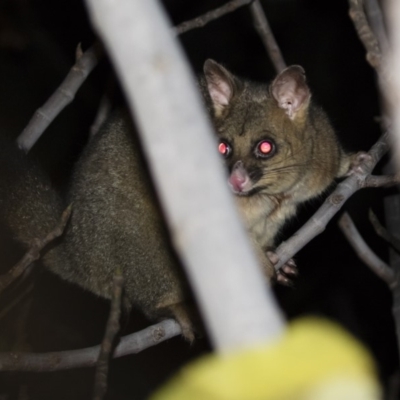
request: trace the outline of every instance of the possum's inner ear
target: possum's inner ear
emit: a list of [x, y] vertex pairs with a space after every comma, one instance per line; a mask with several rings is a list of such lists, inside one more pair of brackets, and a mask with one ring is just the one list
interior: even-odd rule
[[204, 65], [204, 73], [207, 84], [208, 91], [210, 95], [216, 116], [220, 116], [229, 105], [235, 93], [236, 87], [235, 79], [233, 75], [221, 65], [210, 59], [207, 59]]
[[286, 113], [292, 121], [294, 120], [306, 110], [310, 102], [311, 94], [308, 86], [306, 82], [305, 70], [300, 65], [295, 65], [287, 68], [280, 73], [273, 81], [270, 89], [273, 96], [277, 102], [279, 107], [285, 110]]

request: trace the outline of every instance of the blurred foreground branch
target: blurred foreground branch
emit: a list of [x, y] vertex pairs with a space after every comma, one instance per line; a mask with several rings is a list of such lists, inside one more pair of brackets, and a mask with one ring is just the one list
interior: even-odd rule
[[[225, 351], [245, 347], [274, 339], [282, 333], [284, 325], [282, 317], [270, 290], [266, 288], [247, 236], [239, 221], [233, 200], [225, 183], [225, 177], [215, 145], [212, 131], [193, 77], [169, 25], [167, 17], [156, 0], [138, 1], [120, 0], [118, 8], [106, 0], [88, 0], [87, 4], [93, 25], [103, 40], [113, 61], [136, 121], [153, 178], [165, 212], [173, 243], [183, 263], [196, 296], [213, 343], [218, 351]], [[191, 148], [190, 156], [182, 155], [181, 148]], [[207, 153], [207, 163], [203, 162]]]

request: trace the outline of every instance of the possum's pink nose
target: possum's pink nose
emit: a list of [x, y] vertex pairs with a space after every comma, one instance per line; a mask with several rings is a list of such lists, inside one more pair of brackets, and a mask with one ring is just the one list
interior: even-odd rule
[[237, 162], [236, 162], [233, 168], [230, 176], [228, 180], [229, 184], [231, 188], [234, 193], [240, 193], [247, 190], [250, 182], [250, 179], [246, 170], [243, 166], [243, 162], [239, 161]]

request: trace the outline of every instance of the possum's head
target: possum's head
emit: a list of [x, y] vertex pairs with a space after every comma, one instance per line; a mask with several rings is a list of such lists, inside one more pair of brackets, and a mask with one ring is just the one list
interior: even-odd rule
[[[206, 101], [211, 113], [218, 137], [218, 150], [224, 158], [229, 171], [229, 184], [235, 195], [248, 196], [263, 193], [273, 195], [287, 193], [303, 179], [305, 170], [310, 167], [310, 159], [314, 140], [318, 140], [318, 132], [310, 116], [310, 100], [311, 96], [302, 67], [295, 65], [287, 68], [278, 75], [270, 85], [257, 84], [237, 78], [226, 69], [214, 61], [206, 60], [204, 67], [204, 76], [203, 89], [206, 93]], [[323, 120], [322, 128], [331, 129], [330, 124]], [[321, 114], [321, 118], [326, 120], [325, 116]]]

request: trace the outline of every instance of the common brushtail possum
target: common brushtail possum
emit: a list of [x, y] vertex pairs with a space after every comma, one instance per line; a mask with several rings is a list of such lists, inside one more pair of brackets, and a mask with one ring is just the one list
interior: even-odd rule
[[[73, 212], [63, 237], [43, 254], [43, 263], [62, 278], [75, 283], [102, 297], [111, 298], [112, 278], [116, 267], [122, 268], [125, 284], [125, 296], [129, 304], [140, 309], [151, 319], [173, 316], [181, 324], [184, 337], [193, 340], [192, 322], [185, 305], [186, 285], [178, 260], [171, 245], [163, 218], [132, 123], [127, 112], [121, 111], [112, 116], [90, 142], [80, 158], [74, 172], [68, 198], [64, 201], [60, 199], [40, 172], [25, 165], [26, 161], [18, 154], [11, 163], [2, 160], [1, 173], [4, 179], [0, 185], [0, 211], [18, 240], [27, 245], [32, 238], [44, 236], [56, 225], [65, 205], [73, 202]], [[215, 61], [207, 60], [204, 66], [204, 77], [200, 79], [199, 86], [215, 127], [218, 139], [216, 146], [228, 168], [228, 183], [236, 200], [238, 208], [267, 277], [274, 277], [274, 268], [266, 252], [274, 247], [274, 238], [284, 222], [296, 212], [297, 205], [323, 192], [335, 178], [343, 175], [349, 170], [350, 158], [344, 153], [324, 112], [312, 103], [303, 69], [298, 66], [289, 67], [277, 76], [270, 86], [238, 79]], [[289, 265], [277, 279], [286, 284], [294, 265]]]
[[[324, 111], [311, 101], [311, 93], [306, 81], [304, 69], [296, 65], [287, 68], [278, 75], [269, 86], [239, 79], [213, 60], [207, 60], [204, 66], [204, 79], [202, 83], [202, 91], [207, 103], [219, 141], [218, 149], [224, 158], [229, 171], [228, 183], [235, 197], [237, 206], [265, 272], [268, 277], [275, 275], [271, 259], [276, 261], [274, 255], [268, 256], [268, 250], [274, 249], [274, 240], [285, 221], [294, 215], [299, 204], [319, 195], [327, 189], [336, 177], [341, 177], [351, 172], [357, 165], [361, 153], [354, 155], [344, 152]], [[297, 272], [291, 259], [278, 275], [277, 280], [285, 284], [290, 283], [290, 275]]]

